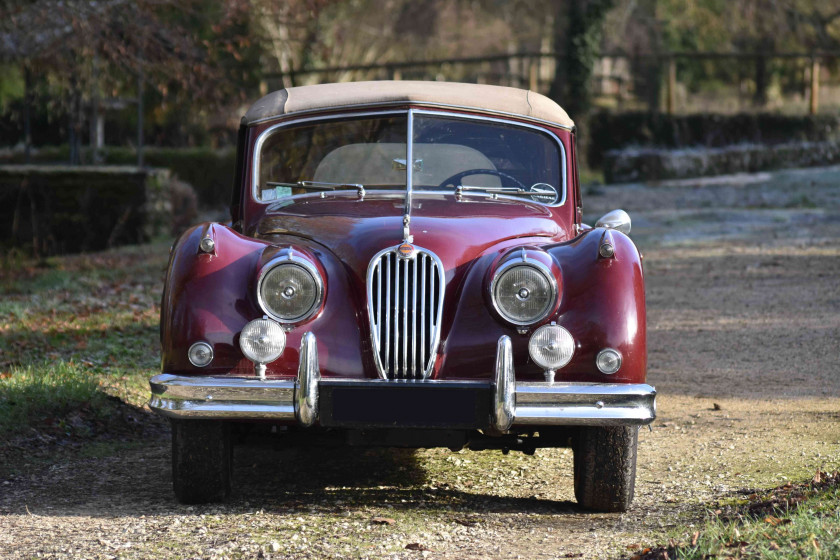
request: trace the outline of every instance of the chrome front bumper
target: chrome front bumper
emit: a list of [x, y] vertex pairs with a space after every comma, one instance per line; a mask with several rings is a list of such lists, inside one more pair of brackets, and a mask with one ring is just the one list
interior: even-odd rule
[[[371, 388], [375, 391], [403, 391], [410, 387], [416, 388], [418, 396], [422, 393], [431, 413], [434, 408], [434, 396], [436, 392], [450, 396], [476, 394], [490, 397], [469, 400], [470, 405], [489, 412], [477, 427], [490, 428], [503, 432], [514, 426], [544, 426], [583, 425], [604, 426], [649, 424], [655, 417], [655, 388], [645, 384], [611, 384], [548, 382], [515, 383], [510, 339], [504, 335], [499, 341], [494, 382], [420, 380], [412, 381], [321, 379], [317, 359], [317, 347], [314, 335], [308, 332], [303, 339], [297, 380], [264, 380], [249, 378], [178, 376], [163, 373], [152, 378], [150, 407], [161, 415], [176, 418], [267, 420], [294, 422], [305, 427], [320, 421], [336, 427], [343, 424], [328, 410], [320, 411], [321, 393], [330, 394], [330, 404], [336, 389], [351, 390], [350, 394], [363, 395]], [[359, 403], [367, 408], [371, 403]]]

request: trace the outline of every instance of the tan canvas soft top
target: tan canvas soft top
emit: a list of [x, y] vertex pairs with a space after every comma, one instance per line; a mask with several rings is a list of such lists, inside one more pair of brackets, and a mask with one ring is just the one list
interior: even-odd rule
[[551, 122], [566, 128], [573, 128], [574, 124], [565, 111], [556, 103], [543, 95], [527, 90], [500, 86], [432, 81], [368, 81], [360, 82], [334, 83], [295, 87], [270, 93], [252, 105], [243, 118], [243, 124], [248, 125], [285, 115], [323, 109], [333, 109], [357, 106], [407, 104], [460, 107], [496, 113], [504, 113], [524, 116], [532, 119]]

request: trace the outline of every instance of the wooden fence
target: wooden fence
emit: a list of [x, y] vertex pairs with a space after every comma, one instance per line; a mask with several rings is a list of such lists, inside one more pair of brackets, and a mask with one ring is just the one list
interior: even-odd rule
[[[840, 73], [837, 68], [840, 56], [839, 52], [727, 53], [693, 52], [650, 54], [616, 52], [602, 53], [598, 59], [593, 77], [593, 91], [598, 105], [617, 110], [644, 109], [672, 114], [690, 112], [714, 112], [721, 109], [718, 104], [723, 97], [734, 99], [729, 112], [781, 109], [785, 112], [816, 114], [821, 108], [820, 90], [828, 91], [828, 107], [840, 106]], [[518, 52], [482, 57], [454, 58], [329, 67], [307, 68], [284, 74], [268, 74], [264, 88], [271, 89], [311, 83], [373, 79], [396, 79], [449, 80], [523, 87], [546, 94], [555, 75], [558, 55], [552, 52]], [[703, 73], [717, 89], [709, 92], [703, 90]], [[773, 84], [773, 74], [784, 76], [782, 88]], [[706, 109], [695, 101], [704, 95], [710, 100]], [[768, 99], [768, 91], [779, 89], [774, 99]]]

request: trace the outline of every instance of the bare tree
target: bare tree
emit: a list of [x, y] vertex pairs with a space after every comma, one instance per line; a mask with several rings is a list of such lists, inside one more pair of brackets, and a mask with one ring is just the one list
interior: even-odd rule
[[[68, 116], [72, 160], [77, 163], [81, 135], [83, 99], [98, 97], [98, 92], [129, 93], [141, 98], [138, 76], [164, 96], [173, 91], [189, 91], [191, 97], [213, 101], [219, 99], [219, 66], [212, 63], [213, 53], [223, 46], [200, 41], [193, 30], [181, 23], [201, 14], [207, 8], [197, 0], [101, 0], [94, 2], [79, 0], [44, 0], [37, 2], [7, 2], [0, 7], [0, 60], [21, 64], [27, 77], [49, 83], [64, 96], [61, 106]], [[220, 29], [241, 15], [235, 3], [226, 4], [217, 25]]]

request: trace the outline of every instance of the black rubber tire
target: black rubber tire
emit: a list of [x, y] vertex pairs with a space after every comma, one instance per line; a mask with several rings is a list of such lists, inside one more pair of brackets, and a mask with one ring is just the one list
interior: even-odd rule
[[232, 472], [232, 450], [230, 426], [227, 422], [208, 420], [183, 420], [171, 419], [172, 441], [172, 473], [174, 493], [178, 501], [184, 504], [199, 504], [225, 501], [230, 495]]
[[576, 499], [581, 507], [588, 510], [602, 512], [623, 512], [628, 510], [633, 500], [635, 483], [638, 433], [638, 427], [634, 426], [621, 427], [589, 427], [581, 428], [574, 442], [574, 486]]

